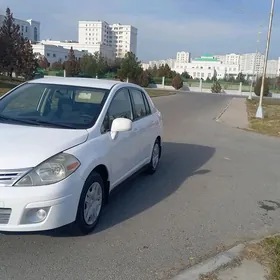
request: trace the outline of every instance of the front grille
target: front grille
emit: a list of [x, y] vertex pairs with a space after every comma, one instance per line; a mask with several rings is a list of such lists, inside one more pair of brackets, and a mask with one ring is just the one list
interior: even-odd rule
[[7, 208], [0, 208], [0, 224], [8, 224], [9, 222], [10, 217], [12, 210], [13, 209]]
[[31, 169], [21, 169], [17, 170], [0, 170], [0, 187], [7, 186], [11, 186], [19, 179], [29, 171]]

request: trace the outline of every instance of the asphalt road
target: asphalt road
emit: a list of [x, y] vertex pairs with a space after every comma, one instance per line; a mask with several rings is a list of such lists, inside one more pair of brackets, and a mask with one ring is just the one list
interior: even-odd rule
[[54, 232], [47, 234], [10, 234], [0, 235], [0, 280], [39, 280], [43, 279], [116, 280], [149, 280], [168, 279], [186, 267], [215, 253], [222, 248], [243, 240], [260, 237], [280, 230], [280, 178], [279, 167], [280, 157], [279, 140], [228, 127], [213, 120], [226, 105], [231, 97], [203, 94], [180, 93], [175, 96], [155, 98], [155, 103], [162, 112], [165, 124], [164, 149], [162, 160], [158, 172], [152, 176], [141, 175], [131, 181], [112, 197], [110, 204], [106, 207], [99, 225], [94, 234], [84, 237], [67, 237], [63, 231]]

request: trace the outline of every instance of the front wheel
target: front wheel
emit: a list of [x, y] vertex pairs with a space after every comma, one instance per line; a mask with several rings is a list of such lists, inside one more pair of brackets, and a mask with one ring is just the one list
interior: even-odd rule
[[98, 223], [104, 204], [104, 183], [102, 178], [97, 172], [93, 172], [86, 181], [83, 189], [81, 195], [77, 212], [76, 220], [73, 225], [74, 225], [74, 231], [79, 234], [83, 234], [85, 235], [91, 233], [94, 229]]
[[154, 144], [151, 157], [150, 163], [148, 164], [147, 171], [148, 174], [154, 174], [156, 172], [159, 162], [160, 158], [161, 148], [160, 141], [157, 139]]

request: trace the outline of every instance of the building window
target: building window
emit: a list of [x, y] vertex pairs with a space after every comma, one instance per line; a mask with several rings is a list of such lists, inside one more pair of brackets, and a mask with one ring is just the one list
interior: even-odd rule
[[26, 25], [25, 30], [25, 32], [28, 32], [28, 27]]
[[47, 53], [47, 57], [51, 56], [49, 55], [51, 54]]
[[56, 57], [56, 54], [53, 54], [53, 57]]
[[38, 41], [38, 31], [36, 26], [34, 29], [34, 41]]

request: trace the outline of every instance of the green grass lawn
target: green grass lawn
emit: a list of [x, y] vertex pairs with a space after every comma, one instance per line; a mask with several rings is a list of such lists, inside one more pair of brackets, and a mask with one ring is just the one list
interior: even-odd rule
[[268, 268], [269, 272], [269, 275], [267, 279], [272, 280], [280, 280], [280, 236], [272, 236], [274, 237], [269, 237], [258, 243], [248, 245], [245, 250], [244, 253], [244, 257], [249, 260], [255, 260], [262, 264], [263, 266]]
[[0, 96], [4, 94], [19, 84], [19, 82], [12, 82], [0, 80]]
[[147, 88], [144, 90], [146, 90], [150, 97], [156, 97], [165, 96], [172, 95], [176, 94], [176, 90], [170, 91], [172, 90], [168, 90], [154, 89]]
[[258, 106], [258, 100], [247, 100], [247, 107], [248, 117], [250, 128], [251, 130], [264, 134], [274, 136], [280, 136], [280, 100], [270, 99], [264, 99], [263, 104], [264, 118], [262, 119], [255, 118], [255, 116]]

